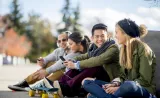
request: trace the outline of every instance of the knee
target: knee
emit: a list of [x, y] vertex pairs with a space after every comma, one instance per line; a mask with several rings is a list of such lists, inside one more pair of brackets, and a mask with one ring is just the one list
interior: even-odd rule
[[82, 84], [81, 82], [82, 86], [88, 84], [88, 81], [91, 81], [86, 78], [84, 80], [83, 78]]
[[125, 81], [123, 85], [122, 83], [120, 90], [123, 90], [124, 92], [128, 92], [132, 91], [133, 92], [137, 90], [138, 88], [135, 82], [133, 81]]
[[86, 78], [82, 80], [81, 84], [83, 85], [86, 79]]
[[92, 80], [94, 80], [94, 78], [87, 78], [83, 79], [81, 84], [83, 85], [87, 83]]

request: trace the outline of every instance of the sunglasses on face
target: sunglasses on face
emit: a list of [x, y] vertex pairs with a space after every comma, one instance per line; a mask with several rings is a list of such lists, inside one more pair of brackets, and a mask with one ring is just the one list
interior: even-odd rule
[[67, 39], [63, 39], [61, 40], [57, 40], [57, 43], [59, 43], [67, 41]]

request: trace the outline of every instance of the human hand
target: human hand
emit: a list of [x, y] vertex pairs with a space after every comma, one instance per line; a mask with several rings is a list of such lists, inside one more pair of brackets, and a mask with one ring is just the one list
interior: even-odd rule
[[73, 61], [64, 61], [64, 64], [67, 68], [72, 69], [76, 69], [74, 65]]
[[110, 94], [114, 94], [118, 89], [120, 87], [110, 87], [106, 89], [104, 89], [106, 93]]
[[103, 87], [101, 88], [106, 89], [110, 87], [115, 87], [115, 84], [106, 84], [101, 86]]
[[34, 73], [34, 77], [37, 77], [38, 79], [42, 79], [47, 76], [49, 75], [46, 71], [45, 69], [42, 69], [38, 70], [38, 71]]
[[37, 59], [37, 64], [42, 67], [40, 68], [43, 68], [44, 63], [44, 59], [41, 57]]

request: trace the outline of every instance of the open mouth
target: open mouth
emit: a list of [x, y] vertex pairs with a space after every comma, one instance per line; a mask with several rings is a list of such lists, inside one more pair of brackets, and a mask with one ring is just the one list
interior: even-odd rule
[[102, 45], [103, 43], [104, 42], [99, 42], [96, 44]]

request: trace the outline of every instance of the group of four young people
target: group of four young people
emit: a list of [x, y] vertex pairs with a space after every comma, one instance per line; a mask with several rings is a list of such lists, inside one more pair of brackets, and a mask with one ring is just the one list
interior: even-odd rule
[[[15, 89], [16, 86], [21, 88], [30, 86], [28, 85], [37, 82], [35, 81], [42, 80], [32, 87], [39, 86], [47, 86], [47, 83], [53, 83], [53, 87], [59, 87], [59, 93], [61, 96], [75, 96], [82, 92], [86, 94], [85, 91], [89, 92], [87, 98], [116, 98], [120, 97], [127, 98], [135, 97], [146, 98], [154, 98], [155, 92], [155, 85], [153, 81], [156, 63], [154, 54], [150, 47], [139, 39], [147, 34], [147, 28], [143, 25], [138, 26], [135, 22], [129, 19], [124, 19], [119, 21], [118, 21], [115, 27], [115, 32], [116, 32], [115, 36], [120, 47], [120, 51], [114, 40], [107, 38], [107, 26], [101, 23], [94, 25], [92, 29], [92, 35], [91, 39], [92, 41], [91, 45], [88, 38], [77, 32], [74, 32], [68, 36], [64, 34], [59, 35], [58, 41], [60, 48], [58, 48], [51, 54], [44, 58], [39, 58], [38, 64], [42, 66], [42, 68], [34, 73], [30, 75], [19, 84], [9, 86], [10, 89]], [[47, 63], [51, 61], [57, 61], [52, 65], [47, 67]], [[63, 55], [66, 60], [67, 61], [63, 61], [58, 57]], [[81, 82], [83, 87], [81, 89]], [[67, 44], [69, 44], [69, 50]]]

